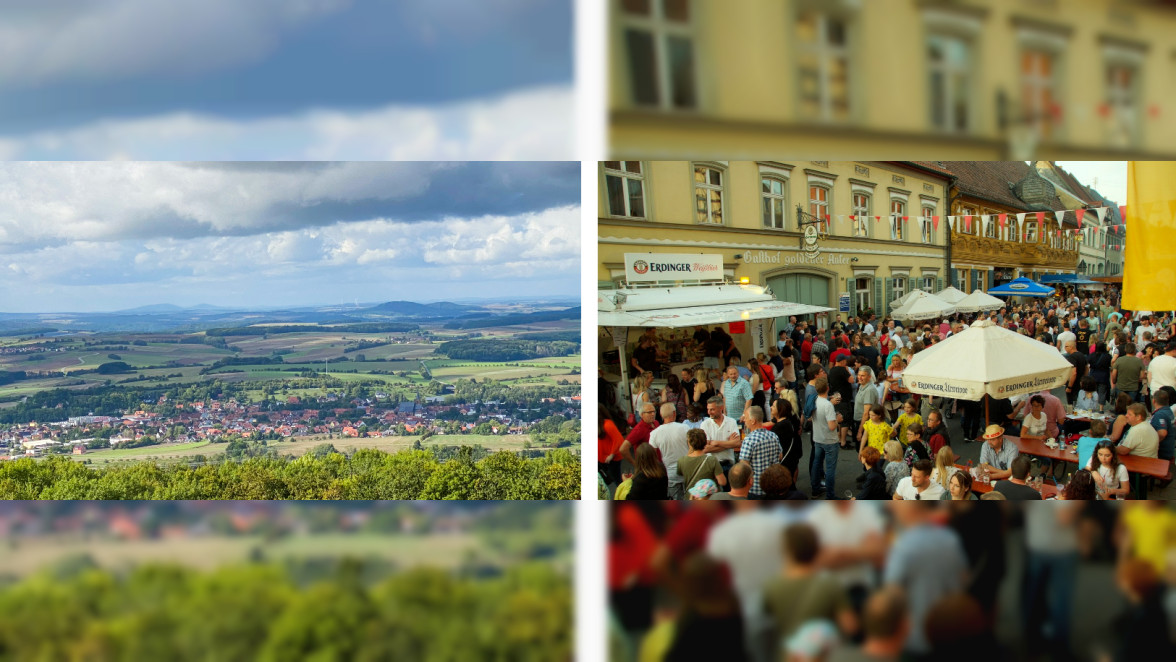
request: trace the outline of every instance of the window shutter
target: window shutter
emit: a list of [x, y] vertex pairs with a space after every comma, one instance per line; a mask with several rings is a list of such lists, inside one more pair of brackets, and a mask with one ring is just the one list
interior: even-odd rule
[[878, 306], [883, 308], [883, 305], [887, 315], [889, 315], [891, 303], [890, 303], [893, 299], [894, 278], [885, 278], [885, 297]]
[[944, 288], [944, 282], [942, 278], [937, 278], [937, 287], [936, 292], [941, 292]]
[[959, 281], [957, 269], [951, 267], [950, 272], [950, 278], [952, 286], [958, 289], [964, 289]]
[[874, 303], [873, 307], [875, 313], [880, 319], [883, 315], [883, 297], [883, 279], [879, 277], [874, 277]]

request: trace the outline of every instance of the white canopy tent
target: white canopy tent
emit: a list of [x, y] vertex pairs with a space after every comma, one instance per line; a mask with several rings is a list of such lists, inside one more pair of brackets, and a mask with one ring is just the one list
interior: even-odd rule
[[972, 313], [983, 311], [997, 310], [1006, 305], [1005, 302], [980, 290], [975, 290], [966, 296], [955, 304], [956, 312]]
[[832, 308], [779, 301], [766, 288], [754, 285], [719, 284], [705, 285], [606, 290], [598, 290], [598, 325], [611, 328], [614, 342], [619, 353], [623, 395], [628, 393], [628, 369], [625, 352], [629, 327], [678, 328], [700, 326], [829, 312]]
[[955, 312], [955, 306], [921, 290], [916, 290], [909, 296], [904, 304], [890, 314], [895, 318], [902, 320], [922, 320], [942, 317]]
[[1073, 366], [1051, 346], [999, 326], [988, 320], [980, 320], [961, 332], [916, 354], [903, 374], [904, 385], [914, 393], [967, 400], [979, 400], [986, 394], [995, 398], [1004, 398], [1051, 389], [1065, 383]]
[[923, 291], [915, 289], [905, 294], [897, 299], [890, 302], [890, 307], [892, 310], [897, 309], [904, 305], [914, 297], [918, 293]]
[[968, 295], [953, 286], [950, 286], [935, 294], [938, 298], [952, 304], [956, 304]]

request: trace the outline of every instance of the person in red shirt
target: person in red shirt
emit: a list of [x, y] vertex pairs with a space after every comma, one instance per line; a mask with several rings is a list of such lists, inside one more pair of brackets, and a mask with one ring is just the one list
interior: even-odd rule
[[655, 406], [651, 403], [645, 403], [642, 407], [640, 414], [640, 421], [635, 425], [619, 448], [620, 456], [631, 464], [635, 465], [634, 454], [637, 447], [644, 443], [648, 443], [651, 432], [658, 427]]
[[834, 349], [831, 353], [830, 358], [830, 362], [834, 364], [837, 362], [839, 355], [845, 355], [848, 361], [852, 358], [850, 350], [847, 349], [848, 341], [844, 339], [844, 335], [834, 338]]
[[608, 417], [606, 408], [601, 403], [598, 407], [598, 471], [604, 478], [607, 485], [612, 486], [620, 484], [620, 462], [621, 458], [620, 449], [624, 439], [614, 422]]
[[801, 344], [801, 356], [802, 364], [807, 367], [811, 363], [812, 343], [812, 335], [809, 333], [805, 333], [804, 338]]

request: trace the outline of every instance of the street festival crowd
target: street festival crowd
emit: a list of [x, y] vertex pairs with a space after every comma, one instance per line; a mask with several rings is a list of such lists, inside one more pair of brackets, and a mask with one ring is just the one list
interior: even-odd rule
[[1049, 504], [857, 503], [845, 500], [832, 503], [743, 503], [615, 502], [609, 510], [608, 585], [609, 648], [612, 662], [674, 662], [704, 660], [731, 662], [840, 662], [1048, 660], [1106, 662], [1176, 659], [1176, 508], [1156, 500], [1116, 504], [1098, 501]]
[[[1171, 311], [1119, 310], [1119, 293], [1114, 285], [1097, 296], [1062, 287], [1051, 297], [973, 315], [960, 314], [907, 326], [868, 311], [842, 322], [839, 314], [826, 329], [794, 316], [780, 332], [777, 344], [756, 356], [744, 357], [723, 327], [696, 328], [688, 341], [702, 357], [701, 364], [676, 371], [667, 368], [668, 352], [657, 344], [657, 329], [647, 329], [632, 354], [631, 414], [618, 407], [614, 389], [601, 377], [598, 423], [598, 466], [601, 498], [703, 500], [842, 498], [935, 500], [1140, 499], [1171, 484], [1176, 441], [1176, 319]], [[1065, 386], [1004, 399], [957, 400], [913, 394], [903, 386], [902, 373], [914, 355], [961, 332], [981, 317], [1057, 349], [1073, 366]], [[1064, 463], [1022, 454], [1017, 441], [1075, 448], [1075, 470], [1061, 474]], [[1167, 475], [1131, 474], [1123, 464], [1126, 456], [1167, 460]], [[959, 466], [953, 445], [982, 443], [978, 466]], [[840, 453], [856, 453], [863, 470], [852, 476], [836, 475]], [[962, 438], [954, 438], [944, 420], [961, 416]], [[797, 486], [803, 461], [812, 487], [806, 495]], [[664, 378], [665, 387], [653, 388], [653, 380]]]

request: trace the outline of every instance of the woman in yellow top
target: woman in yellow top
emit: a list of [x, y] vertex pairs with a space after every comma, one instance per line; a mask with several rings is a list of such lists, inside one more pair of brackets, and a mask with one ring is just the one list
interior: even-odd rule
[[859, 452], [868, 446], [877, 449], [880, 453], [884, 453], [884, 445], [891, 435], [891, 426], [884, 419], [885, 415], [883, 407], [878, 404], [874, 404], [869, 407], [869, 418], [859, 426]]
[[923, 420], [920, 414], [916, 413], [916, 408], [915, 403], [911, 400], [907, 400], [903, 405], [903, 412], [896, 420], [892, 428], [890, 436], [895, 437], [905, 446], [908, 442], [906, 433], [908, 428], [911, 424], [916, 423], [923, 425]]

